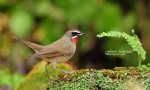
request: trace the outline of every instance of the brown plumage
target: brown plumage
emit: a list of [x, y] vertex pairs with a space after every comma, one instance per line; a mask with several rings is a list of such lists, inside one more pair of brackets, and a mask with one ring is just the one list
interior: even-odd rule
[[49, 77], [47, 68], [49, 64], [52, 64], [53, 68], [60, 71], [67, 73], [73, 73], [71, 72], [65, 71], [57, 68], [55, 67], [57, 63], [60, 63], [68, 61], [74, 54], [76, 49], [76, 43], [78, 39], [81, 35], [83, 35], [85, 34], [79, 31], [80, 30], [73, 29], [68, 31], [67, 31], [63, 37], [53, 43], [49, 45], [44, 46], [29, 42], [23, 40], [15, 37], [14, 36], [12, 37], [24, 43], [35, 51], [35, 54], [32, 55], [31, 58], [41, 58], [48, 62], [45, 67], [48, 77], [49, 80]]

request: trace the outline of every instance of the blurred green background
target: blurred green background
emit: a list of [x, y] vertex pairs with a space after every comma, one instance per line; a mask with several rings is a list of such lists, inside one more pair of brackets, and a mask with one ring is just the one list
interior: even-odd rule
[[93, 68], [97, 69], [108, 68], [113, 68], [116, 66], [138, 66], [138, 57], [136, 51], [130, 54], [115, 56], [111, 56], [105, 55], [105, 51], [112, 50], [130, 50], [131, 48], [124, 39], [112, 38], [97, 38], [96, 35], [102, 32], [107, 31], [113, 30], [127, 33], [132, 35], [131, 30], [134, 29], [136, 33], [142, 42], [143, 46], [147, 53], [146, 55], [146, 59], [142, 64], [146, 64], [150, 62], [150, 1], [148, 0], [0, 0], [0, 87], [5, 88], [11, 88], [15, 87], [26, 74], [31, 70], [34, 65], [41, 60], [35, 60], [29, 61], [27, 60], [28, 56], [34, 52], [25, 45], [18, 42], [13, 39], [12, 35], [22, 38], [22, 39], [40, 44], [45, 45], [49, 44], [60, 38], [68, 29], [75, 28], [80, 30], [86, 33], [86, 35], [80, 38], [79, 43], [78, 41], [77, 51], [73, 58], [69, 62], [73, 67], [77, 69], [86, 68]]

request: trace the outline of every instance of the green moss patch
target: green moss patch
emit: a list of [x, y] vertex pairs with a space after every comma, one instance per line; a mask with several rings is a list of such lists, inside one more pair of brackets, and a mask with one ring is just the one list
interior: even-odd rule
[[59, 79], [49, 82], [49, 87], [48, 85], [49, 90], [149, 90], [150, 88], [150, 70], [148, 66], [146, 66], [147, 69], [142, 70], [138, 69], [144, 67], [142, 66], [140, 67], [127, 67], [129, 68], [123, 67], [117, 67], [112, 70], [108, 70], [104, 69], [103, 70], [85, 69], [79, 70], [74, 73], [73, 74], [59, 77]]

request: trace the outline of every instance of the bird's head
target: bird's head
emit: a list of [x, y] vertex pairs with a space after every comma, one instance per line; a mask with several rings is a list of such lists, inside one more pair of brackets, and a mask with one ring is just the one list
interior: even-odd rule
[[69, 37], [70, 37], [70, 38], [73, 44], [74, 42], [76, 44], [80, 36], [84, 35], [86, 34], [81, 32], [81, 31], [74, 29], [70, 29], [72, 30], [67, 31], [67, 33], [65, 33], [70, 35], [66, 35]]

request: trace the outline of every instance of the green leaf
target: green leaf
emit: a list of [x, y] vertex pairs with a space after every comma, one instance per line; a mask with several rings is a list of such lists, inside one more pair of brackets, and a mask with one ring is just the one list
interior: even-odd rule
[[105, 37], [103, 36], [110, 37], [115, 37], [120, 38], [121, 37], [125, 39], [132, 48], [132, 50], [137, 52], [139, 57], [139, 67], [141, 64], [142, 59], [144, 61], [146, 57], [145, 58], [146, 54], [146, 53], [143, 47], [142, 46], [141, 42], [140, 42], [138, 37], [137, 36], [137, 35], [132, 36], [127, 34], [123, 32], [114, 31], [110, 31], [106, 33], [102, 32], [103, 33], [96, 35], [99, 37]]

